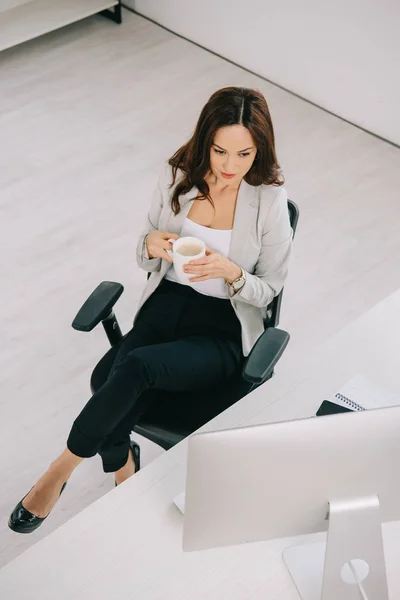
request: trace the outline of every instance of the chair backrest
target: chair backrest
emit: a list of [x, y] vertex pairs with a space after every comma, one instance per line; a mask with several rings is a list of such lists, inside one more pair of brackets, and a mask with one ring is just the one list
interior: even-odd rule
[[[283, 288], [280, 293], [276, 296], [267, 308], [267, 316], [264, 322], [266, 327], [277, 327], [279, 323], [280, 314], [283, 292]], [[288, 199], [288, 207], [290, 222], [293, 232], [293, 238], [294, 238], [298, 222], [299, 216], [299, 209], [296, 203]]]

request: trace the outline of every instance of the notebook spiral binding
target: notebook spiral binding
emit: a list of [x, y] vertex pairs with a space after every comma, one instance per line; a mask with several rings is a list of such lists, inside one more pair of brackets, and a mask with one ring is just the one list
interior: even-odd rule
[[335, 398], [336, 398], [345, 404], [352, 410], [357, 411], [366, 410], [364, 407], [358, 404], [347, 397], [339, 393], [335, 393]]

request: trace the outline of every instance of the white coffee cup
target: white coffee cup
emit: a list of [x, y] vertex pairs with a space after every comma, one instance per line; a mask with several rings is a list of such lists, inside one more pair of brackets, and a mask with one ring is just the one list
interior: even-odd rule
[[206, 255], [206, 244], [198, 238], [186, 236], [188, 237], [182, 237], [177, 240], [169, 239], [172, 244], [172, 250], [167, 251], [173, 261], [176, 274], [181, 283], [192, 285], [189, 279], [195, 276], [194, 274], [186, 274], [183, 269], [185, 265], [191, 261], [202, 257]]

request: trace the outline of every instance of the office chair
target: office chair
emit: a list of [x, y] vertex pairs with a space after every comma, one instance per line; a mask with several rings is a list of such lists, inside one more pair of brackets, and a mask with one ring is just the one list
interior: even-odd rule
[[[267, 307], [264, 332], [257, 341], [244, 363], [232, 377], [219, 386], [197, 392], [169, 392], [157, 390], [147, 390], [142, 396], [147, 395], [143, 403], [146, 407], [132, 430], [168, 450], [173, 446], [272, 377], [276, 365], [289, 341], [289, 334], [278, 328], [283, 289]], [[92, 372], [90, 385], [93, 393], [106, 381], [123, 336], [113, 310], [114, 305], [124, 290], [123, 285], [115, 282], [103, 281], [92, 293], [79, 310], [72, 324], [73, 328], [80, 331], [90, 331], [101, 321], [111, 346]], [[288, 199], [288, 207], [293, 236], [296, 230], [299, 216], [299, 209], [295, 203]]]

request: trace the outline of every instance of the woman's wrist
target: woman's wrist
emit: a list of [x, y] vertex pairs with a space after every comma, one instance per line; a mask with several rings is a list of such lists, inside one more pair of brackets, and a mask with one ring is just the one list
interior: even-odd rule
[[242, 274], [242, 271], [241, 267], [237, 266], [236, 264], [232, 264], [232, 268], [228, 274], [226, 278], [226, 283], [231, 284], [239, 278], [240, 278]]
[[147, 244], [148, 234], [147, 234], [144, 240], [144, 258], [148, 260], [154, 259], [153, 258], [153, 257], [149, 251], [148, 245]]

